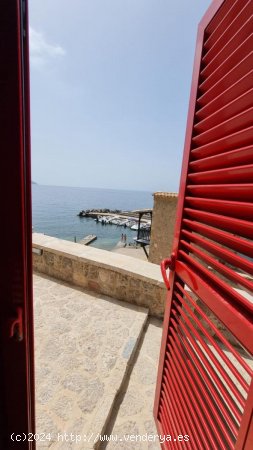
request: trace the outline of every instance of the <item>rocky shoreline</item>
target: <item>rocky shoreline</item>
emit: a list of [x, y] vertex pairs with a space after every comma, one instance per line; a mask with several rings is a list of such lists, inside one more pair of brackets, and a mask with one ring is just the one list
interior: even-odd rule
[[80, 217], [95, 217], [99, 215], [108, 214], [120, 214], [124, 213], [125, 214], [129, 214], [129, 212], [123, 211], [117, 209], [113, 210], [107, 209], [109, 208], [106, 208], [102, 209], [89, 209], [80, 211], [77, 215]]

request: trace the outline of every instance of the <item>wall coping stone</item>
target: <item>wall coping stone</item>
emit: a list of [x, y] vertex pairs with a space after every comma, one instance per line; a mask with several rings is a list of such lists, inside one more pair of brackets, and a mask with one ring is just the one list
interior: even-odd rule
[[47, 251], [53, 251], [64, 256], [69, 256], [74, 260], [82, 260], [91, 264], [121, 273], [131, 275], [131, 274], [140, 279], [148, 281], [148, 282], [159, 286], [164, 287], [164, 283], [162, 277], [159, 265], [145, 261], [140, 260], [133, 257], [91, 247], [38, 233], [33, 233], [32, 237], [33, 243], [33, 247]]
[[160, 191], [153, 193], [154, 198], [155, 197], [168, 198], [178, 198], [178, 193], [172, 192], [161, 192]]

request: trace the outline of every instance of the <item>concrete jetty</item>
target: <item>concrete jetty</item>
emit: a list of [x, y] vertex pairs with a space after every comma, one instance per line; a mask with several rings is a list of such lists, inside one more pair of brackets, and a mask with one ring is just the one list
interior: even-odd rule
[[[127, 211], [113, 212], [115, 211], [105, 212], [101, 212], [101, 210], [95, 211], [97, 210], [86, 210], [88, 211], [82, 210], [84, 211], [80, 211], [77, 215], [80, 217], [87, 217], [96, 219], [98, 216], [107, 218], [109, 216], [116, 216], [120, 219], [125, 219], [134, 220], [138, 221], [139, 217], [139, 212], [142, 210]], [[143, 214], [141, 221], [145, 223], [145, 222], [149, 222], [150, 218], [149, 214]]]
[[83, 238], [83, 239], [79, 241], [79, 243], [84, 245], [88, 245], [92, 242], [97, 239], [97, 236], [95, 235], [89, 235]]

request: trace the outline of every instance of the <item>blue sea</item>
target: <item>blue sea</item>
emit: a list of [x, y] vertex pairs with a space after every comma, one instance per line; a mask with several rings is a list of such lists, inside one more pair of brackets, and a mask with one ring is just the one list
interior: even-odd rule
[[110, 250], [115, 247], [120, 240], [122, 231], [127, 235], [127, 242], [133, 242], [133, 239], [136, 235], [136, 231], [114, 225], [108, 225], [104, 226], [100, 223], [96, 223], [92, 218], [81, 218], [76, 215], [82, 210], [91, 209], [101, 209], [105, 208], [131, 211], [135, 209], [149, 208], [153, 208], [153, 198], [151, 192], [134, 191], [70, 187], [46, 186], [33, 184], [32, 189], [33, 221], [33, 231], [72, 241], [79, 240], [88, 235], [93, 234], [97, 235], [97, 240], [89, 245], [99, 248]]

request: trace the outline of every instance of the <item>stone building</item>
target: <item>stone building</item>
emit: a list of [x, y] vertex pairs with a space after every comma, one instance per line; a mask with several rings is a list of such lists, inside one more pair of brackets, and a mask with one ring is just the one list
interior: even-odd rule
[[159, 264], [165, 258], [170, 256], [173, 241], [175, 221], [178, 197], [178, 193], [161, 192], [157, 192], [153, 194], [154, 196], [154, 202], [151, 234], [149, 254], [149, 262]]

